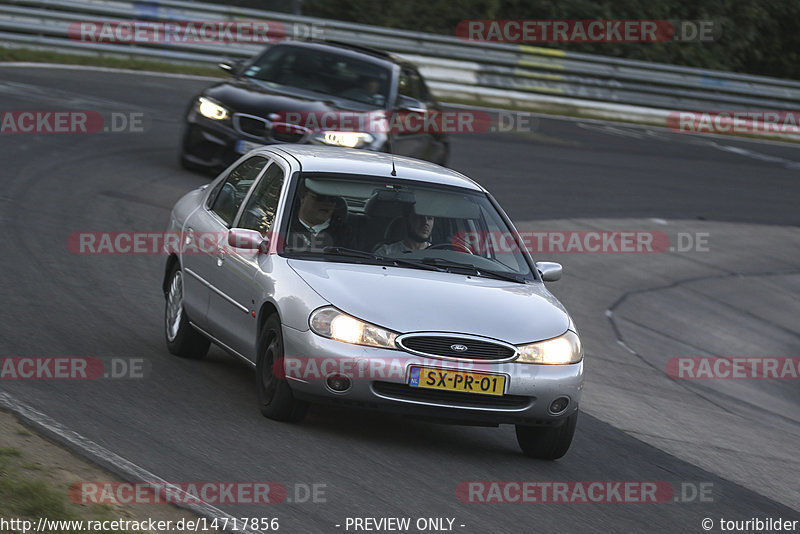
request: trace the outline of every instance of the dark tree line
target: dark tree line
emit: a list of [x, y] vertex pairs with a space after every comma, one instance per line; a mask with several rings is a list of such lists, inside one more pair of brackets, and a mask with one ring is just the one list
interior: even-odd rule
[[720, 33], [713, 42], [615, 43], [569, 43], [537, 44], [571, 51], [778, 77], [800, 79], [800, 32], [796, 29], [800, 19], [800, 0], [493, 0], [234, 0], [225, 3], [257, 8], [289, 12], [300, 12], [304, 15], [394, 28], [453, 35], [459, 21], [467, 19], [631, 19], [712, 20]]

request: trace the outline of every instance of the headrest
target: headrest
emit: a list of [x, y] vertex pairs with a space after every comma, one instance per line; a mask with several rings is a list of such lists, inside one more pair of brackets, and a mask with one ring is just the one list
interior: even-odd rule
[[402, 216], [412, 210], [415, 202], [414, 192], [385, 189], [377, 189], [367, 200], [364, 208], [366, 216], [373, 217], [392, 218]]

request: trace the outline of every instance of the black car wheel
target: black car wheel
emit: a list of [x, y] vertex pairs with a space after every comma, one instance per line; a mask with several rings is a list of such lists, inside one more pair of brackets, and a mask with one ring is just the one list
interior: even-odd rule
[[441, 166], [447, 167], [449, 162], [450, 156], [450, 151], [449, 142], [443, 143], [442, 153], [440, 157], [434, 162]]
[[260, 336], [256, 369], [258, 399], [261, 412], [265, 417], [279, 421], [294, 422], [302, 420], [307, 412], [308, 404], [295, 398], [285, 378], [283, 371], [283, 344], [281, 324], [276, 314], [267, 319]]
[[565, 419], [563, 424], [557, 427], [540, 427], [516, 425], [516, 432], [518, 443], [524, 454], [531, 457], [544, 460], [555, 460], [564, 456], [570, 447], [574, 434], [578, 417], [577, 411]]
[[208, 172], [207, 168], [192, 161], [187, 155], [190, 151], [189, 139], [191, 130], [191, 127], [187, 125], [184, 129], [184, 133], [182, 137], [181, 149], [179, 157], [179, 161], [182, 168], [190, 171], [199, 172]]

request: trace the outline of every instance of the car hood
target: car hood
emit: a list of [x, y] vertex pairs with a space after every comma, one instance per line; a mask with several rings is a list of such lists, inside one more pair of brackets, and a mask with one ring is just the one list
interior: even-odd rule
[[338, 263], [302, 260], [289, 260], [289, 266], [323, 298], [339, 309], [356, 317], [399, 333], [429, 331], [471, 334], [519, 344], [548, 339], [562, 334], [569, 328], [569, 316], [561, 304], [539, 283], [522, 284], [478, 277], [395, 267]]
[[294, 87], [244, 78], [237, 78], [207, 88], [202, 94], [214, 99], [230, 108], [235, 112], [241, 112], [266, 117], [270, 114], [291, 111], [313, 111], [317, 112], [333, 110], [362, 111], [366, 113], [375, 109], [349, 100], [321, 94]]

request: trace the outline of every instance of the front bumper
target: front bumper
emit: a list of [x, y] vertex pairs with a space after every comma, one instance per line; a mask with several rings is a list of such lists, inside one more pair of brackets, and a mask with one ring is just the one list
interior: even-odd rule
[[[284, 373], [295, 396], [312, 402], [335, 403], [466, 424], [490, 425], [505, 424], [538, 425], [558, 425], [578, 409], [583, 386], [583, 361], [569, 365], [540, 365], [478, 360], [457, 360], [442, 358], [427, 358], [401, 351], [353, 345], [324, 338], [309, 331], [300, 331], [284, 326]], [[413, 366], [506, 376], [505, 393], [501, 396], [428, 389], [408, 386]], [[342, 393], [332, 390], [325, 380], [331, 376], [345, 376], [351, 379], [351, 387]], [[567, 409], [555, 415], [549, 411], [550, 404], [559, 397], [569, 398]]]
[[190, 110], [186, 118], [185, 128], [182, 145], [182, 158], [189, 163], [196, 166], [219, 170], [226, 168], [243, 154], [237, 150], [237, 142], [241, 140], [261, 144], [269, 144], [265, 141], [254, 137], [239, 134], [232, 126], [227, 123], [204, 118], [194, 110]]

